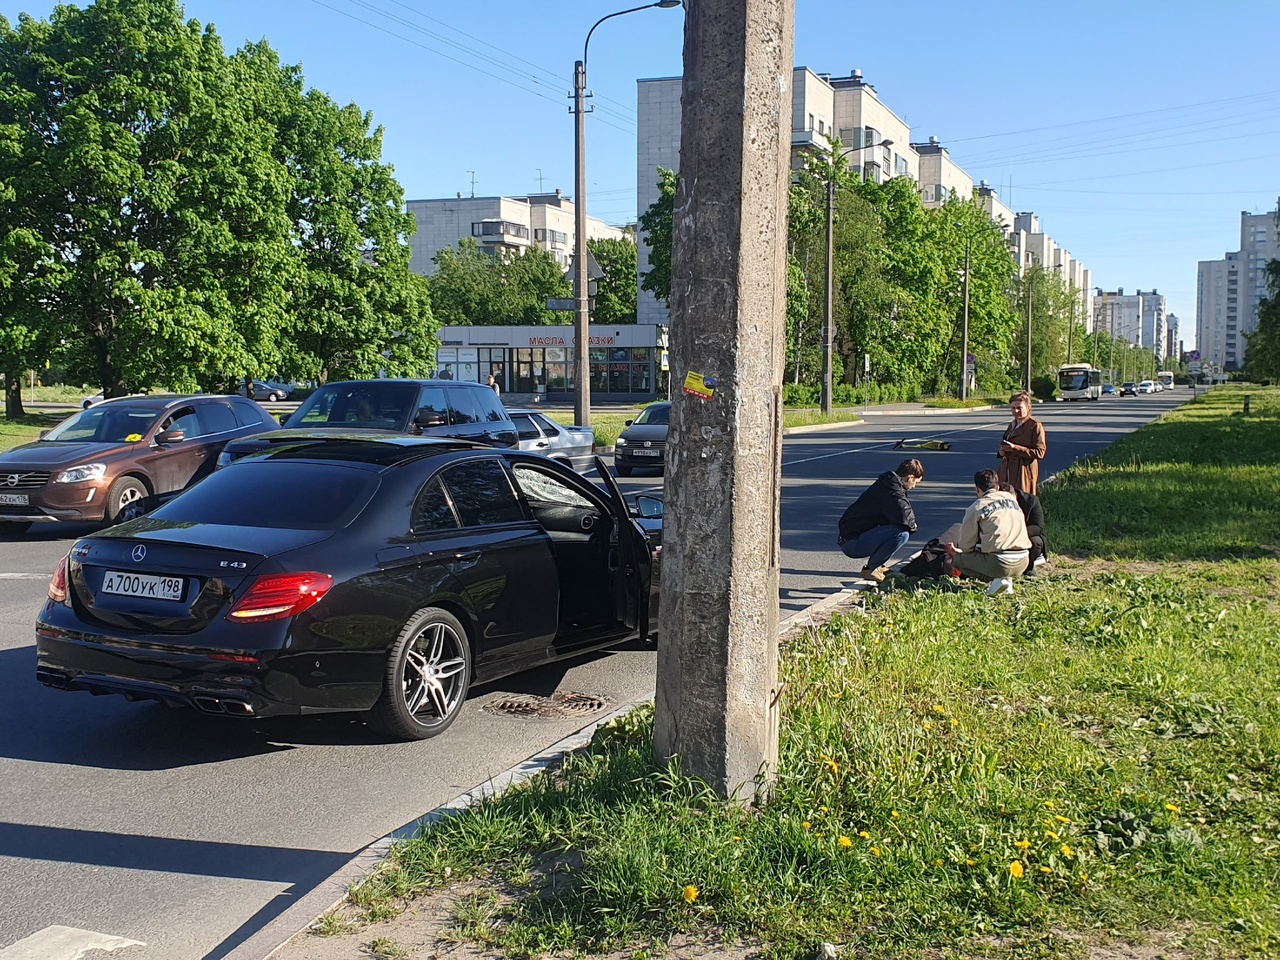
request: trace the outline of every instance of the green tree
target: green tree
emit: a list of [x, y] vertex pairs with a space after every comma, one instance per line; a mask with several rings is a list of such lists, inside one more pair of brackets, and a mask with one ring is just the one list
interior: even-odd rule
[[641, 277], [640, 288], [652, 294], [664, 304], [669, 304], [671, 284], [671, 254], [673, 238], [673, 217], [675, 196], [678, 185], [678, 172], [658, 167], [659, 198], [639, 217], [640, 230], [650, 248], [649, 255], [649, 269]]
[[462, 238], [457, 249], [442, 248], [433, 259], [438, 269], [429, 286], [433, 315], [445, 325], [490, 325], [519, 324], [546, 325], [559, 323], [563, 316], [547, 309], [544, 302], [549, 298], [569, 298], [572, 294], [571, 284], [552, 254], [534, 246], [517, 256], [491, 255], [482, 252], [474, 238]]
[[1271, 260], [1267, 266], [1267, 275], [1269, 295], [1258, 304], [1258, 325], [1255, 331], [1247, 333], [1246, 371], [1252, 378], [1274, 382], [1280, 381], [1280, 260]]
[[637, 246], [632, 238], [588, 240], [588, 247], [604, 274], [599, 280], [592, 317], [593, 321], [605, 324], [635, 324], [637, 319], [637, 273], [638, 253]]

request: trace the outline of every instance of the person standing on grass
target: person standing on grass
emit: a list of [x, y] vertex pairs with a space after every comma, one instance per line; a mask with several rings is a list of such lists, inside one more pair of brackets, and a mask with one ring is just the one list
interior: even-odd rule
[[1015, 494], [1002, 491], [995, 470], [979, 470], [973, 478], [978, 498], [966, 509], [957, 541], [946, 544], [947, 555], [957, 573], [963, 576], [991, 582], [989, 593], [1013, 593], [1012, 579], [1022, 573], [1029, 564], [1031, 542], [1022, 509]]
[[876, 582], [883, 582], [888, 571], [887, 564], [894, 554], [906, 544], [911, 534], [917, 530], [916, 519], [907, 494], [924, 478], [924, 467], [918, 459], [906, 459], [895, 470], [885, 472], [845, 510], [839, 521], [837, 543], [848, 558], [868, 557], [866, 564], [861, 572]]
[[999, 480], [1010, 484], [1017, 490], [1026, 494], [1036, 495], [1039, 475], [1039, 461], [1046, 455], [1046, 442], [1044, 426], [1040, 421], [1031, 416], [1031, 395], [1024, 390], [1012, 395], [1010, 403], [1013, 420], [1005, 430], [997, 451], [997, 456], [1000, 460], [999, 471]]

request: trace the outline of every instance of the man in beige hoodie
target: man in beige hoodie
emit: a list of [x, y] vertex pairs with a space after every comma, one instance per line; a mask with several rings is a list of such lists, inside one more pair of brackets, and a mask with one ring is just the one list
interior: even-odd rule
[[947, 543], [947, 554], [959, 575], [992, 582], [992, 593], [1012, 592], [1012, 579], [1027, 568], [1031, 541], [1028, 535], [1024, 516], [1016, 496], [999, 490], [999, 478], [994, 470], [980, 470], [973, 479], [978, 498], [966, 509], [957, 542]]

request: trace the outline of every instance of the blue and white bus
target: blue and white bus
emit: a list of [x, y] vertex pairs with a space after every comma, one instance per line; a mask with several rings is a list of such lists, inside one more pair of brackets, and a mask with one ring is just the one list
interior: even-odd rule
[[1068, 364], [1060, 367], [1058, 373], [1058, 383], [1060, 400], [1099, 400], [1102, 395], [1102, 375], [1100, 371], [1088, 364]]

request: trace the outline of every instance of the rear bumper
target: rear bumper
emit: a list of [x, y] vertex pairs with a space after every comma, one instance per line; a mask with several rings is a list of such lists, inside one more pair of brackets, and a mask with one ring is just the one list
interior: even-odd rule
[[212, 658], [210, 652], [190, 649], [164, 649], [68, 631], [45, 622], [36, 623], [37, 681], [58, 690], [120, 695], [132, 700], [152, 700], [191, 707], [206, 713], [243, 717], [259, 717], [368, 709], [379, 694], [378, 684], [334, 682], [339, 679], [318, 668], [330, 657], [313, 654], [262, 654], [257, 662], [232, 662]]

